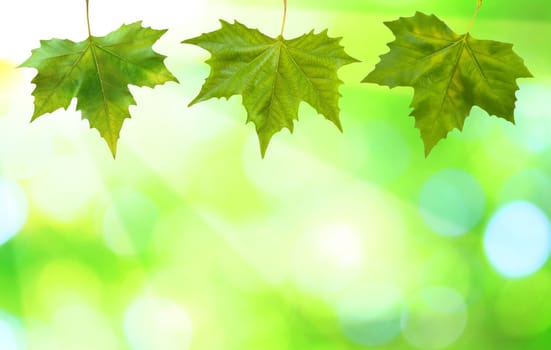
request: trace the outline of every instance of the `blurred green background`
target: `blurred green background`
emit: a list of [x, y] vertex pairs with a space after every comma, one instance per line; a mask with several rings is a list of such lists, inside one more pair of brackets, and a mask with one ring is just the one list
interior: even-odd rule
[[208, 74], [207, 52], [179, 41], [220, 27], [217, 19], [236, 20], [274, 36], [279, 33], [282, 5], [279, 0], [116, 1], [91, 0], [92, 30], [101, 36], [125, 23], [143, 19], [145, 25], [171, 29], [154, 48], [168, 57], [166, 63], [182, 83], [170, 83], [152, 90], [131, 88], [138, 102], [124, 128], [116, 162], [97, 132], [89, 129], [72, 106], [29, 124], [33, 108], [31, 80], [36, 71], [16, 68], [44, 38], [85, 39], [84, 0], [11, 0], [0, 3], [0, 234], [0, 350], [101, 350], [358, 349], [551, 349], [551, 273], [548, 260], [551, 247], [551, 45], [551, 6], [548, 0], [514, 1], [486, 0], [472, 31], [473, 37], [511, 42], [536, 78], [520, 80], [515, 126], [474, 108], [463, 133], [453, 132], [425, 160], [419, 133], [408, 116], [412, 89], [389, 89], [359, 83], [386, 51], [392, 35], [382, 22], [421, 11], [436, 14], [458, 32], [465, 30], [476, 5], [476, 0], [290, 0], [286, 36], [292, 38], [308, 31], [329, 28], [330, 36], [340, 36], [348, 54], [364, 62], [340, 70], [343, 134], [303, 103], [294, 135], [286, 131], [275, 135], [265, 160], [261, 160], [257, 139], [238, 98], [210, 101], [186, 109]]

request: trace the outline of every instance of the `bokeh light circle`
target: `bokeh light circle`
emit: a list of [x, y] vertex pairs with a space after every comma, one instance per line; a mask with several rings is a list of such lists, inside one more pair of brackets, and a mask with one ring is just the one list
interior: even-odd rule
[[326, 296], [336, 293], [354, 280], [361, 272], [365, 257], [363, 234], [358, 228], [349, 224], [336, 223], [316, 228], [309, 232], [296, 243], [294, 258], [294, 270], [296, 282], [301, 289]]
[[44, 168], [40, 170], [40, 175], [32, 177], [29, 182], [29, 195], [34, 208], [46, 215], [50, 219], [63, 223], [67, 223], [75, 221], [89, 213], [92, 204], [105, 189], [96, 166], [90, 159], [73, 155], [63, 155], [57, 157], [53, 157]]
[[516, 117], [516, 127], [510, 133], [511, 138], [516, 141], [530, 151], [536, 153], [543, 151], [551, 144], [551, 141], [548, 136], [551, 131], [551, 123], [549, 118], [551, 117], [551, 109], [549, 105], [549, 95], [551, 90], [548, 86], [541, 84], [535, 84], [523, 84], [522, 88], [517, 92], [518, 104], [515, 111]]
[[458, 292], [450, 288], [434, 286], [422, 290], [410, 300], [402, 318], [402, 330], [404, 338], [412, 345], [423, 349], [440, 349], [448, 346], [455, 342], [460, 337], [464, 330], [467, 322], [467, 307], [463, 298]]
[[424, 185], [421, 190], [419, 198], [419, 204], [422, 216], [429, 227], [439, 234], [446, 236], [459, 236], [469, 231], [479, 223], [483, 215], [485, 207], [485, 199], [483, 191], [477, 180], [469, 174], [463, 171], [452, 169], [446, 169], [432, 176]]
[[0, 178], [0, 246], [16, 235], [23, 227], [27, 219], [28, 213], [28, 206], [25, 193], [19, 185], [10, 181]]
[[395, 285], [404, 275], [411, 272], [408, 257], [404, 209], [395, 199], [374, 187], [352, 184], [348, 184], [333, 192], [323, 194], [317, 202], [318, 207], [304, 211], [303, 223], [299, 228], [302, 232], [296, 239], [289, 267], [293, 269], [292, 276], [298, 288], [333, 302], [344, 292], [359, 281], [374, 280]]
[[403, 310], [403, 300], [402, 293], [396, 288], [392, 286], [384, 284], [370, 284], [362, 288], [357, 288], [343, 296], [338, 302], [337, 307], [337, 311], [341, 328], [346, 337], [355, 343], [367, 346], [380, 346], [388, 343], [398, 336], [401, 330], [401, 317]]
[[[101, 306], [89, 304], [83, 300], [78, 300], [78, 297], [73, 297], [55, 310], [51, 317], [50, 327], [46, 340], [49, 338], [54, 345], [53, 349], [106, 350], [115, 350], [123, 348], [123, 344], [117, 337], [116, 331], [111, 327], [108, 319], [105, 313]], [[83, 339], [91, 340], [83, 342]]]
[[484, 237], [484, 249], [490, 262], [498, 272], [507, 277], [521, 277], [529, 275], [540, 269], [548, 259], [551, 251], [551, 228], [547, 216], [537, 206], [525, 201], [517, 201], [508, 204], [498, 210], [487, 225]]
[[5, 350], [19, 350], [24, 348], [23, 344], [22, 335], [22, 330], [18, 321], [12, 316], [4, 312], [0, 311], [0, 349]]
[[124, 317], [124, 332], [127, 340], [132, 350], [155, 350], [159, 349], [168, 350], [184, 350], [188, 349], [191, 343], [192, 333], [192, 322], [190, 318], [180, 305], [172, 301], [154, 296], [143, 296], [134, 301], [127, 310]]

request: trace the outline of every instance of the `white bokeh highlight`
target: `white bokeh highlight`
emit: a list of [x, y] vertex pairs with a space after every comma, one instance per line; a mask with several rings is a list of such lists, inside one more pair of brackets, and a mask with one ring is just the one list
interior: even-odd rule
[[63, 223], [68, 223], [78, 219], [84, 213], [89, 212], [91, 206], [104, 191], [104, 187], [99, 170], [91, 159], [75, 155], [61, 155], [50, 159], [49, 163], [42, 168], [40, 174], [29, 180], [29, 195], [34, 207], [51, 219]]
[[4, 312], [0, 311], [0, 349], [5, 350], [21, 350], [25, 349], [22, 338], [22, 329], [21, 329], [18, 321], [12, 316]]
[[124, 333], [131, 350], [155, 350], [159, 349], [168, 350], [185, 350], [189, 348], [191, 344], [192, 334], [192, 322], [190, 317], [180, 305], [173, 301], [149, 295], [138, 298], [130, 305], [125, 314], [124, 319]]
[[530, 151], [536, 153], [544, 151], [551, 144], [551, 140], [548, 136], [551, 132], [551, 108], [549, 104], [549, 95], [551, 92], [551, 86], [542, 84], [524, 83], [521, 88], [517, 93], [518, 102], [516, 110], [516, 124], [514, 130], [509, 128], [511, 138]]
[[361, 230], [351, 225], [340, 223], [333, 223], [324, 227], [320, 227], [308, 233], [297, 242], [294, 258], [294, 278], [301, 289], [326, 296], [336, 293], [354, 280], [361, 272], [364, 261], [364, 243]]
[[543, 211], [529, 202], [523, 201], [517, 201], [508, 204], [501, 208], [497, 212], [491, 219], [487, 226], [484, 237], [484, 249], [491, 264], [502, 276], [514, 278], [527, 276], [536, 272], [545, 264], [551, 251], [551, 229], [549, 220]]
[[28, 214], [28, 205], [25, 193], [21, 187], [16, 183], [0, 178], [0, 246], [8, 241], [16, 235], [24, 227]]

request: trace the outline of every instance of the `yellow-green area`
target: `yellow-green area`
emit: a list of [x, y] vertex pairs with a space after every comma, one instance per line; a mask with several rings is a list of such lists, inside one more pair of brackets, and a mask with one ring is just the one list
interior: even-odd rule
[[[510, 42], [536, 78], [520, 79], [515, 125], [489, 116], [478, 107], [473, 108], [462, 133], [454, 131], [425, 160], [422, 142], [410, 114], [411, 88], [392, 89], [359, 82], [372, 70], [394, 36], [381, 22], [414, 15], [416, 10], [436, 14], [459, 34], [468, 24], [477, 2], [458, 0], [366, 0], [290, 1], [286, 38], [327, 28], [330, 37], [340, 37], [347, 53], [363, 62], [339, 69], [342, 134], [306, 104], [301, 104], [293, 135], [284, 130], [273, 137], [265, 159], [260, 158], [254, 126], [247, 123], [241, 97], [207, 101], [187, 108], [210, 72], [197, 48], [174, 41], [167, 65], [182, 84], [169, 84], [153, 89], [130, 87], [138, 106], [129, 108], [132, 118], [125, 123], [116, 161], [106, 152], [103, 142], [74, 109], [56, 111], [29, 125], [32, 112], [31, 84], [10, 63], [0, 61], [0, 99], [10, 108], [0, 110], [0, 349], [33, 350], [74, 349], [83, 350], [234, 350], [250, 349], [281, 350], [441, 349], [452, 350], [539, 350], [551, 348], [551, 272], [548, 258], [551, 248], [551, 91], [550, 8], [546, 1], [505, 2], [485, 1], [471, 32], [474, 38]], [[229, 8], [244, 15], [234, 18], [253, 28], [279, 28], [281, 17], [280, 1], [218, 0], [203, 2], [213, 12]], [[200, 19], [218, 29], [218, 22], [203, 12]]]

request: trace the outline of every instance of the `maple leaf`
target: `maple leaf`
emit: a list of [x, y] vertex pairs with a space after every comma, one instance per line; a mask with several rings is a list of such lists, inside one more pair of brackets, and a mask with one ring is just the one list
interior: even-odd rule
[[285, 127], [293, 132], [294, 120], [298, 120], [298, 110], [301, 100], [306, 102], [342, 130], [339, 118], [339, 110], [338, 103], [340, 96], [338, 88], [341, 83], [336, 72], [341, 67], [358, 61], [345, 53], [339, 38], [329, 38], [326, 30], [318, 34], [311, 32], [291, 40], [285, 40], [282, 36], [272, 38], [255, 29], [251, 29], [236, 21], [232, 24], [221, 20], [221, 29], [182, 42], [202, 47], [211, 53], [211, 57], [207, 62], [211, 67], [211, 72], [198, 95], [189, 105], [213, 98], [229, 98], [234, 95], [242, 95], [242, 100], [248, 115], [247, 122], [251, 121], [256, 125], [262, 156], [264, 156], [272, 136]]
[[128, 25], [123, 25], [117, 30], [103, 37], [90, 36], [84, 41], [78, 43], [68, 40], [54, 39], [41, 41], [41, 47], [32, 51], [31, 57], [20, 66], [23, 67], [36, 68], [39, 72], [32, 81], [36, 86], [33, 93], [35, 109], [32, 120], [61, 108], [67, 109], [74, 97], [78, 98], [77, 109], [81, 111], [83, 119], [87, 119], [92, 127], [98, 130], [107, 143], [114, 157], [115, 156], [121, 128], [125, 119], [130, 117], [129, 106], [136, 103], [127, 85], [152, 87], [170, 81], [178, 81], [166, 68], [164, 63], [165, 56], [155, 53], [151, 46], [167, 31], [141, 27], [141, 21]]
[[427, 156], [436, 144], [455, 128], [462, 130], [465, 120], [475, 104], [491, 114], [514, 123], [515, 93], [519, 88], [516, 82], [517, 78], [532, 77], [521, 58], [513, 52], [511, 44], [494, 41], [474, 39], [469, 33], [462, 35], [456, 34], [443, 22], [434, 15], [430, 16], [417, 12], [415, 16], [384, 23], [394, 33], [396, 40], [388, 44], [390, 51], [384, 55], [374, 69], [363, 81], [387, 86], [391, 88], [398, 86], [414, 87], [414, 96], [411, 106], [413, 110], [410, 115], [416, 118], [415, 126], [420, 129]]

